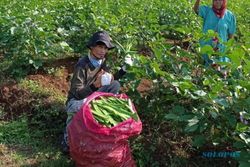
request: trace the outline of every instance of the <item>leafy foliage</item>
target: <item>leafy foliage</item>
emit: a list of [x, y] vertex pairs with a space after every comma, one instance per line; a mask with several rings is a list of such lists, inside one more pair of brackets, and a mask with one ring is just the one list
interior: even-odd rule
[[[14, 1], [1, 0], [0, 5], [0, 56], [3, 56], [2, 70], [6, 70], [10, 74], [16, 77], [20, 77], [43, 68], [43, 63], [49, 59], [58, 58], [73, 52], [82, 53], [86, 51], [85, 43], [90, 35], [97, 30], [102, 29], [109, 31], [117, 47], [111, 55], [112, 65], [118, 66], [123, 62], [123, 58], [129, 55], [133, 57], [135, 63], [129, 69], [126, 78], [122, 80], [123, 86], [128, 88], [128, 94], [134, 99], [140, 115], [148, 129], [141, 137], [132, 142], [135, 156], [139, 166], [164, 166], [170, 162], [181, 163], [178, 158], [167, 157], [163, 160], [157, 161], [154, 155], [157, 148], [163, 143], [167, 146], [164, 135], [154, 129], [160, 129], [162, 125], [167, 123], [172, 127], [171, 131], [177, 135], [191, 138], [193, 144], [188, 149], [201, 150], [206, 146], [210, 148], [220, 147], [224, 148], [228, 146], [241, 151], [241, 156], [237, 160], [243, 165], [249, 163], [249, 140], [250, 84], [249, 80], [250, 64], [249, 16], [249, 1], [242, 1], [228, 2], [228, 7], [237, 17], [237, 31], [236, 40], [231, 40], [224, 44], [228, 47], [225, 53], [232, 61], [227, 63], [218, 63], [230, 74], [225, 78], [216, 68], [203, 66], [201, 55], [206, 54], [210, 57], [219, 57], [223, 55], [214, 52], [212, 48], [207, 46], [201, 48], [198, 43], [199, 38], [208, 38], [215, 35], [212, 31], [205, 35], [201, 33], [201, 20], [192, 12], [193, 1], [189, 0], [168, 0], [163, 2], [159, 0], [131, 1], [122, 0], [110, 1], [80, 0], [66, 1], [44, 1], [40, 0], [34, 1]], [[38, 104], [35, 110], [37, 112], [32, 120], [43, 128], [49, 126], [41, 120], [52, 122], [57, 118], [57, 108], [47, 108]], [[142, 79], [149, 79], [152, 83], [149, 90], [144, 94], [136, 90]], [[31, 89], [43, 94], [43, 90], [39, 90], [35, 83], [26, 83], [22, 83]], [[152, 138], [152, 144], [150, 148], [145, 148], [147, 135]], [[59, 97], [58, 102], [62, 102], [63, 98]], [[201, 3], [210, 4], [208, 0]]]

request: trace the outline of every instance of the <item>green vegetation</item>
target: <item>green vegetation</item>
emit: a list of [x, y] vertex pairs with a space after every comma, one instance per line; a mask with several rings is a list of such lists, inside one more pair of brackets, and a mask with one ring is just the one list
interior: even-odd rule
[[[141, 135], [130, 141], [134, 157], [139, 167], [182, 166], [209, 166], [213, 165], [230, 166], [249, 166], [250, 162], [250, 75], [250, 30], [250, 12], [250, 1], [228, 1], [228, 7], [237, 17], [237, 31], [236, 40], [227, 42], [226, 54], [231, 58], [231, 62], [222, 64], [230, 73], [226, 79], [216, 69], [202, 66], [201, 54], [205, 53], [211, 56], [221, 56], [208, 47], [200, 48], [198, 41], [201, 37], [208, 37], [213, 36], [215, 32], [210, 32], [204, 36], [201, 32], [201, 20], [192, 12], [193, 0], [170, 0], [164, 1], [156, 0], [132, 1], [126, 0], [106, 1], [84, 0], [44, 1], [40, 0], [34, 1], [1, 0], [0, 5], [0, 84], [3, 85], [14, 78], [21, 89], [26, 90], [31, 94], [23, 97], [31, 108], [17, 117], [10, 116], [8, 120], [2, 119], [8, 114], [4, 107], [0, 105], [0, 166], [6, 166], [8, 161], [17, 166], [73, 166], [72, 162], [59, 151], [59, 137], [63, 129], [66, 116], [63, 108], [66, 96], [59, 91], [25, 78], [28, 74], [43, 70], [55, 77], [62, 77], [63, 69], [54, 67], [48, 68], [43, 65], [48, 61], [87, 51], [85, 45], [91, 33], [103, 28], [110, 33], [117, 48], [110, 54], [111, 64], [117, 67], [122, 63], [125, 56], [130, 55], [134, 60], [134, 65], [128, 68], [129, 72], [121, 82], [124, 88], [128, 88], [126, 92], [135, 104], [143, 125], [143, 131]], [[240, 151], [240, 157], [224, 159], [207, 159], [201, 156], [201, 151], [227, 150]], [[143, 78], [153, 82], [150, 88], [146, 93], [137, 92], [137, 87]], [[211, 4], [211, 0], [206, 0], [201, 3]]]
[[102, 125], [106, 126], [107, 127], [111, 127], [116, 125], [131, 118], [132, 118], [136, 121], [138, 121], [138, 117], [137, 113], [134, 113], [132, 109], [132, 105], [130, 100], [126, 99], [120, 99], [112, 97], [105, 97], [103, 98], [91, 101], [91, 106], [92, 110], [91, 111], [93, 114], [95, 120]]

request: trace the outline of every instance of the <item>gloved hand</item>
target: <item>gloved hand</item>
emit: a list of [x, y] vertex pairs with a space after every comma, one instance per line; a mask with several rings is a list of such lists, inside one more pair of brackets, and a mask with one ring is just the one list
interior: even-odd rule
[[125, 57], [124, 62], [125, 63], [122, 67], [122, 70], [126, 72], [128, 66], [132, 66], [133, 64], [133, 60], [131, 56], [132, 55], [127, 54]]
[[129, 65], [132, 66], [133, 65], [133, 61], [131, 57], [132, 56], [128, 54], [128, 55], [125, 56], [125, 61], [124, 62]]

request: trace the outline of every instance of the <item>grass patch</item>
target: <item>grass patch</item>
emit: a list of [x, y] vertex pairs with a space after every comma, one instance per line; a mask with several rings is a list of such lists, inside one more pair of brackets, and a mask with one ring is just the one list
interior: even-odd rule
[[41, 97], [44, 96], [49, 96], [54, 99], [52, 99], [52, 100], [62, 104], [66, 101], [66, 96], [60, 92], [61, 91], [55, 89], [51, 87], [45, 87], [38, 82], [36, 81], [25, 79], [24, 79], [20, 81], [19, 86], [30, 91], [31, 93]]
[[73, 162], [66, 156], [61, 153], [59, 143], [59, 137], [57, 136], [51, 137], [53, 136], [47, 136], [43, 134], [44, 129], [34, 129], [29, 127], [28, 119], [24, 117], [14, 121], [9, 122], [5, 122], [1, 121], [0, 124], [0, 166], [8, 166], [9, 163], [13, 166], [29, 166], [60, 167], [64, 167], [62, 166], [68, 167], [73, 166]]

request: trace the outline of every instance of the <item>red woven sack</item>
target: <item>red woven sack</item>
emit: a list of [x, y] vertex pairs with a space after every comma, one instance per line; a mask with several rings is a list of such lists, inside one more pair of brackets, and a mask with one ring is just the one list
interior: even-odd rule
[[[112, 96], [118, 98], [124, 99], [128, 99], [128, 95], [122, 94], [117, 95], [110, 93], [96, 92], [89, 96], [79, 112], [75, 114], [70, 124], [67, 129], [68, 131], [68, 137], [70, 149], [70, 154], [72, 158], [75, 162], [76, 166], [83, 167], [136, 167], [135, 163], [132, 157], [128, 142], [129, 137], [137, 135], [141, 132], [142, 128], [142, 124], [140, 119], [136, 121], [131, 118], [116, 125], [110, 128], [102, 125], [97, 122], [94, 118], [92, 114], [90, 106], [90, 102], [95, 99], [102, 97], [107, 97]], [[132, 103], [133, 112], [136, 112], [134, 105]]]

